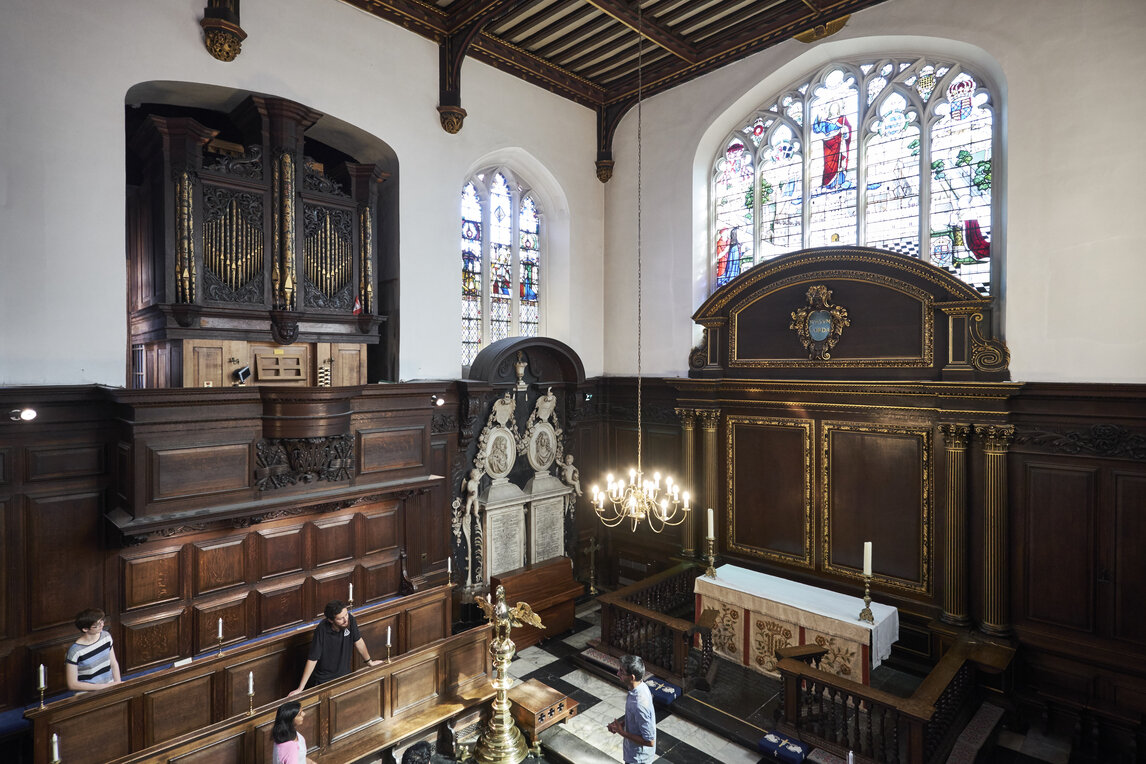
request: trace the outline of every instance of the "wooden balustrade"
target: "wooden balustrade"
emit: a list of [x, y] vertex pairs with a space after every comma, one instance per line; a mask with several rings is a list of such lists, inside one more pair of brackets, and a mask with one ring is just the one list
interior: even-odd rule
[[851, 750], [860, 761], [912, 764], [924, 764], [942, 759], [948, 753], [961, 724], [970, 714], [976, 671], [995, 673], [1006, 669], [1013, 655], [1013, 648], [987, 643], [975, 643], [964, 640], [955, 643], [909, 698], [903, 698], [820, 670], [814, 665], [826, 651], [812, 647], [783, 648], [777, 652], [783, 685], [781, 716], [778, 727], [783, 732], [842, 756]]
[[685, 563], [629, 586], [598, 597], [601, 608], [602, 645], [615, 653], [640, 655], [648, 670], [683, 687], [688, 671], [688, 657], [694, 637], [700, 628], [692, 621], [666, 614], [679, 611], [693, 603], [693, 582], [702, 569], [693, 564]]
[[[31, 721], [35, 764], [48, 764], [51, 734], [59, 735], [60, 759], [69, 764], [99, 764], [150, 748], [218, 724], [248, 710], [248, 677], [253, 675], [255, 707], [280, 702], [299, 682], [313, 630], [313, 623], [289, 632], [228, 650], [221, 655], [203, 657], [186, 666], [165, 669], [129, 679], [107, 690], [79, 694], [25, 711], [25, 716]], [[440, 586], [354, 612], [361, 633], [374, 658], [386, 658], [385, 636], [390, 628], [393, 656], [442, 640], [450, 630], [450, 587]]]

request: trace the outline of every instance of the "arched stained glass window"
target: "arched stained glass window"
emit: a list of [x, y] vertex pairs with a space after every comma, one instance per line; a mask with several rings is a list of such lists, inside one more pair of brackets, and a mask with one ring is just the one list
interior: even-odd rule
[[832, 63], [780, 93], [767, 107], [759, 109], [725, 140], [713, 166], [711, 246], [714, 290], [759, 262], [809, 247], [862, 244], [913, 256], [949, 270], [984, 295], [992, 291], [991, 244], [993, 201], [991, 190], [995, 120], [993, 98], [976, 75], [957, 62], [915, 57], [891, 57]]
[[474, 175], [463, 188], [461, 201], [462, 309], [462, 366], [468, 366], [483, 347], [494, 341], [512, 336], [537, 336], [542, 322], [540, 291], [543, 216], [529, 190], [506, 168], [491, 168]]

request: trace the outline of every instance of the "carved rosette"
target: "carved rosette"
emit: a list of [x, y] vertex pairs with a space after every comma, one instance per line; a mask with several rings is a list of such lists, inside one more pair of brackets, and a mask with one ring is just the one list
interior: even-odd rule
[[440, 121], [443, 130], [452, 135], [459, 133], [462, 128], [464, 120], [467, 115], [466, 110], [459, 106], [440, 106], [436, 107], [439, 113]]
[[597, 179], [602, 183], [607, 183], [612, 177], [615, 163], [614, 160], [603, 160], [596, 160], [595, 166]]

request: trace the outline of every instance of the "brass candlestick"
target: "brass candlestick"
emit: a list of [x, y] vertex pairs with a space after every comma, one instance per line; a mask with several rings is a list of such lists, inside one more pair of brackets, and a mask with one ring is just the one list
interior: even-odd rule
[[714, 552], [715, 548], [715, 539], [711, 537], [706, 538], [706, 554], [707, 568], [704, 575], [710, 578], [716, 578], [716, 574], [714, 566], [715, 560], [715, 556]]
[[864, 574], [864, 585], [865, 591], [863, 599], [865, 607], [860, 611], [859, 620], [874, 624], [874, 617], [870, 607], [871, 602], [870, 589], [871, 576], [868, 574]]
[[391, 660], [391, 645], [387, 643], [386, 648], [386, 663], [390, 664]]
[[224, 652], [223, 649], [223, 638], [220, 633], [218, 636], [218, 648], [217, 657], [222, 657]]
[[254, 693], [252, 689], [248, 693], [249, 706], [248, 709], [248, 715], [253, 715], [253, 703]]
[[590, 540], [586, 547], [590, 557], [589, 583], [588, 594], [592, 596], [596, 595], [600, 592], [595, 585], [596, 579], [595, 553], [601, 549], [595, 535]]
[[46, 686], [41, 686], [37, 689], [39, 690], [40, 698], [39, 706], [42, 710], [45, 706], [45, 696]]

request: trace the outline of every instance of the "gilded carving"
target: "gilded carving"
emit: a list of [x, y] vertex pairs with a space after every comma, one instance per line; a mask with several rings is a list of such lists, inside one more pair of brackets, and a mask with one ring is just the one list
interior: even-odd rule
[[697, 418], [703, 430], [714, 431], [718, 428], [720, 420], [721, 414], [720, 410], [716, 409], [697, 409], [696, 414]]
[[699, 345], [691, 350], [688, 357], [689, 368], [693, 370], [698, 370], [703, 368], [707, 365], [708, 357], [709, 327], [704, 327], [701, 341]]
[[193, 233], [194, 205], [193, 181], [191, 173], [185, 170], [180, 173], [176, 185], [177, 228], [176, 237], [176, 301], [182, 303], [193, 303], [195, 299], [195, 289], [196, 275], [194, 239]]
[[295, 306], [295, 291], [297, 281], [295, 271], [295, 208], [294, 201], [296, 188], [294, 158], [290, 152], [283, 150], [278, 157], [281, 167], [282, 189], [281, 200], [282, 229], [281, 252], [283, 267], [282, 294], [282, 307], [287, 310], [293, 310]]
[[832, 291], [823, 285], [811, 285], [806, 293], [807, 305], [802, 307], [791, 313], [791, 322], [789, 329], [795, 330], [803, 346], [809, 353], [809, 360], [818, 361], [831, 359], [830, 350], [838, 343], [844, 328], [850, 325], [846, 309], [841, 306], [831, 304]]
[[803, 43], [808, 44], [821, 40], [833, 35], [842, 30], [850, 18], [849, 14], [823, 24], [819, 24], [804, 32], [795, 35], [795, 39]]
[[1007, 451], [1015, 433], [1015, 427], [1011, 425], [978, 425], [974, 426], [975, 435], [982, 441], [985, 451], [998, 453]]
[[614, 160], [606, 160], [602, 159], [596, 161], [595, 167], [597, 179], [602, 183], [607, 183], [612, 177], [615, 163]]
[[226, 29], [205, 29], [205, 46], [210, 55], [220, 61], [231, 62], [239, 55], [243, 38], [236, 33]]
[[1132, 432], [1126, 428], [1116, 425], [1098, 424], [1085, 431], [1067, 431], [1063, 432], [1030, 430], [1017, 434], [1014, 442], [1052, 452], [1073, 455], [1083, 454], [1109, 458], [1126, 458], [1136, 460], [1146, 460], [1146, 435]]
[[982, 332], [981, 323], [983, 319], [983, 313], [975, 313], [971, 318], [969, 329], [972, 347], [971, 356], [971, 365], [978, 370], [986, 372], [1001, 371], [1008, 368], [1010, 357], [1009, 351], [1004, 342], [995, 339], [985, 338]]
[[361, 262], [360, 269], [360, 292], [362, 296], [362, 307], [364, 312], [369, 315], [374, 314], [373, 263], [374, 240], [373, 235], [373, 214], [370, 206], [363, 207], [360, 214], [361, 228], [360, 245], [361, 249], [360, 258]]
[[939, 426], [940, 431], [944, 436], [948, 449], [964, 450], [967, 446], [971, 435], [971, 424], [941, 423]]
[[438, 106], [437, 109], [439, 113], [441, 126], [448, 133], [452, 135], [457, 134], [462, 129], [463, 123], [467, 113], [464, 108], [453, 106]]

